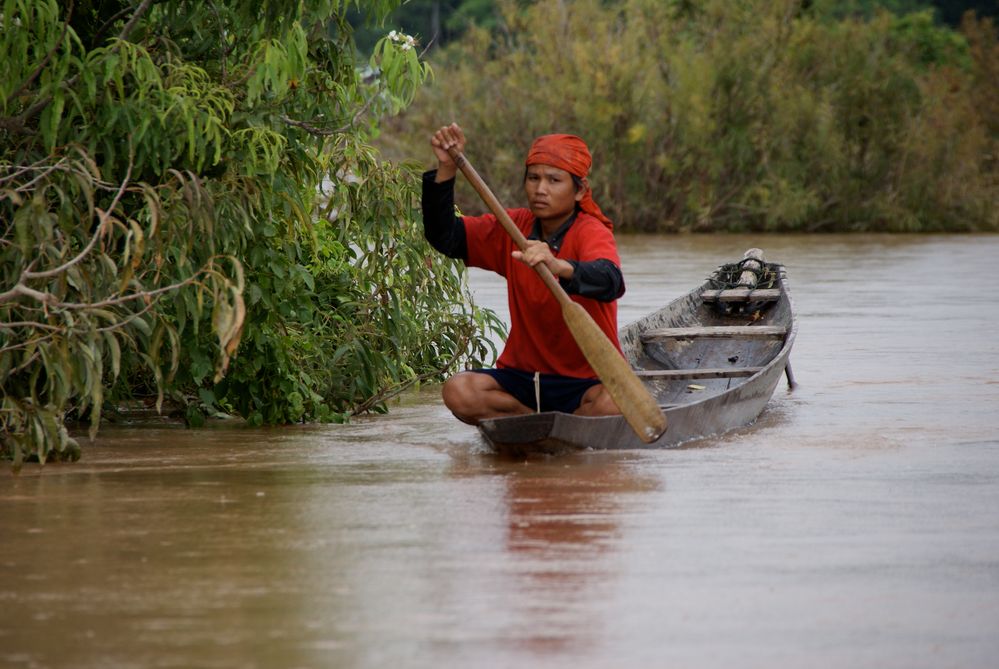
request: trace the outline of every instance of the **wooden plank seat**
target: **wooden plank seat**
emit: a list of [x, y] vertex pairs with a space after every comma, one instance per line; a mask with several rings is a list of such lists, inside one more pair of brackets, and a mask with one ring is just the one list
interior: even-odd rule
[[635, 370], [636, 375], [643, 378], [667, 379], [695, 379], [718, 378], [745, 377], [751, 376], [764, 368], [762, 367], [733, 367], [730, 368], [671, 369], [655, 370]]
[[781, 293], [780, 289], [763, 289], [735, 288], [724, 290], [706, 290], [701, 292], [701, 299], [705, 302], [764, 302], [777, 301], [780, 297]]
[[785, 336], [787, 332], [787, 328], [783, 326], [712, 326], [651, 329], [641, 334], [641, 342], [648, 342], [667, 339], [718, 338], [777, 338]]

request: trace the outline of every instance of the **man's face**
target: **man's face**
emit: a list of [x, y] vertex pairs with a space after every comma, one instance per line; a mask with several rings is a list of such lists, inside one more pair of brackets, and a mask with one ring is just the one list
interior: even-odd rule
[[542, 164], [535, 164], [527, 167], [525, 186], [529, 207], [533, 214], [542, 221], [565, 219], [573, 212], [576, 202], [582, 199], [585, 191], [577, 190], [570, 173], [560, 168]]

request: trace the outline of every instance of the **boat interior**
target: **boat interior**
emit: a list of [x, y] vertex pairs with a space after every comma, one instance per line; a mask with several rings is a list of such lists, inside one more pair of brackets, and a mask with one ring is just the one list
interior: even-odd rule
[[791, 312], [783, 266], [765, 263], [761, 250], [751, 248], [741, 262], [722, 266], [700, 287], [664, 308], [628, 326], [621, 334], [622, 349], [635, 370], [664, 408], [693, 402], [738, 386], [778, 356], [791, 327]]

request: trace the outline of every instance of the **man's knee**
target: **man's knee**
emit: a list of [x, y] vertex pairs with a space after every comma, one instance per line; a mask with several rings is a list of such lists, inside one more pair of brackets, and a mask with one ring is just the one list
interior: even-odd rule
[[483, 394], [488, 388], [493, 377], [474, 372], [461, 372], [447, 379], [442, 388], [442, 398], [446, 407], [457, 417], [465, 422], [475, 423], [478, 417], [482, 414], [484, 401]]
[[575, 413], [582, 415], [595, 416], [617, 415], [621, 413], [616, 404], [604, 385], [600, 384], [592, 387], [584, 396], [580, 406]]
[[445, 406], [453, 412], [458, 412], [459, 408], [463, 408], [467, 405], [469, 393], [469, 383], [465, 373], [460, 373], [446, 380], [442, 388], [442, 396]]
[[492, 375], [475, 372], [461, 372], [447, 380], [442, 388], [442, 397], [445, 405], [456, 417], [467, 423], [476, 424], [482, 419], [531, 412], [512, 395], [507, 392]]

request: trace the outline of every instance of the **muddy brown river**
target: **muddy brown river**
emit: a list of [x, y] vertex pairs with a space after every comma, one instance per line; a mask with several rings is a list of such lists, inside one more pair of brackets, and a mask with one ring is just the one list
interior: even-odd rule
[[[560, 667], [571, 668], [717, 667], [988, 668], [999, 666], [999, 298], [995, 286], [999, 236], [623, 237], [620, 244], [628, 290], [620, 305], [620, 322], [633, 320], [695, 286], [713, 267], [756, 245], [787, 268], [800, 326], [791, 362], [800, 387], [790, 393], [782, 383], [756, 425], [672, 450], [593, 453], [524, 462], [503, 461], [487, 451], [475, 431], [451, 418], [432, 387], [406, 397], [386, 415], [333, 425], [253, 429], [223, 422], [204, 429], [105, 426], [77, 464], [27, 465], [18, 477], [0, 470], [0, 667], [205, 667]], [[501, 283], [476, 272], [470, 279], [480, 302], [506, 313]]]

